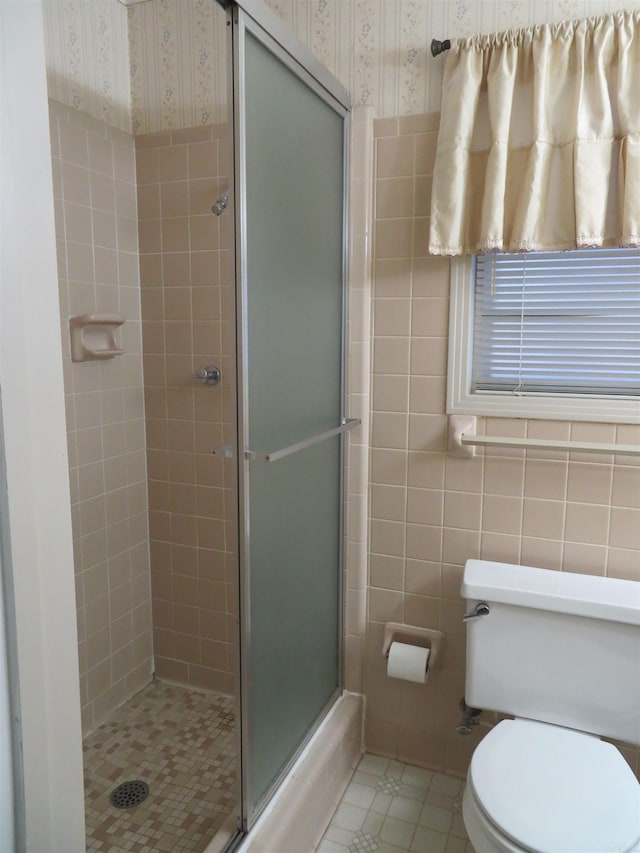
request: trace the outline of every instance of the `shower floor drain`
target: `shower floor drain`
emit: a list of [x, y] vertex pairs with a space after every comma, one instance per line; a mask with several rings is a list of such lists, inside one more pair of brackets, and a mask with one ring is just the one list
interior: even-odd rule
[[148, 784], [140, 780], [133, 780], [124, 782], [117, 786], [111, 793], [109, 798], [112, 805], [117, 808], [124, 809], [132, 808], [140, 804], [148, 797], [149, 789]]

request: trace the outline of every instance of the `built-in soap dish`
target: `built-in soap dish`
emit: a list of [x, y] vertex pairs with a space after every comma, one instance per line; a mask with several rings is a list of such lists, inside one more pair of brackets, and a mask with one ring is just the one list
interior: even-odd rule
[[109, 359], [123, 353], [115, 338], [115, 330], [125, 323], [125, 318], [121, 314], [113, 313], [89, 313], [75, 316], [69, 318], [71, 353], [72, 361], [78, 362]]

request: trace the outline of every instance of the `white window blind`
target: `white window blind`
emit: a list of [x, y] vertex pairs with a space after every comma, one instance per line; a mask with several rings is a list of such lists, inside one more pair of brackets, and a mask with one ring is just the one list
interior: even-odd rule
[[590, 249], [565, 252], [514, 254], [494, 253], [478, 256], [475, 264], [474, 319], [471, 391], [511, 392], [515, 394], [540, 393], [640, 396], [640, 251], [633, 249]]

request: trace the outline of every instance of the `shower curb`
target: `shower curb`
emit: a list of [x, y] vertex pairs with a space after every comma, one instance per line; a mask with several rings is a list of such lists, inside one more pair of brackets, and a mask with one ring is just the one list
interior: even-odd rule
[[318, 845], [362, 755], [362, 734], [363, 700], [359, 694], [345, 694], [338, 701], [333, 712], [308, 746], [306, 751], [283, 784], [272, 807], [259, 821], [238, 849], [239, 853], [280, 853], [284, 850], [312, 851]]

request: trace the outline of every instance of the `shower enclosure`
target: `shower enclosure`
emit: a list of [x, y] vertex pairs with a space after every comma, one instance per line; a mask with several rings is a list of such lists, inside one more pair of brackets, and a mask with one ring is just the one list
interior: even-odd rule
[[[235, 827], [248, 832], [342, 690], [344, 445], [346, 433], [360, 421], [345, 418], [346, 165], [349, 104], [347, 92], [260, 0], [194, 2], [135, 0], [127, 16], [132, 75], [150, 65], [143, 85], [136, 77], [130, 89], [159, 95], [152, 121], [134, 119], [135, 137], [76, 110], [78, 98], [57, 98], [64, 75], [50, 72], [54, 180], [61, 270], [61, 296], [76, 567], [81, 678], [85, 732], [90, 732], [156, 675], [158, 679], [236, 697], [238, 803]], [[65, 325], [69, 316], [101, 315], [125, 320], [113, 358], [71, 364]], [[217, 91], [218, 109], [196, 115], [193, 99], [175, 107], [157, 82], [160, 67], [184, 64], [171, 80], [203, 80]], [[218, 76], [199, 78], [203, 30], [185, 23], [179, 39], [172, 30], [181, 14], [211, 28]], [[58, 18], [48, 20], [51, 50], [65, 52]], [[149, 53], [155, 37], [164, 51], [158, 60]], [[60, 16], [75, 14], [74, 4], [59, 4]], [[113, 19], [123, 23], [122, 7], [114, 0]], [[220, 369], [219, 382], [207, 381], [212, 365]], [[95, 825], [107, 826], [109, 815], [95, 817]]]
[[336, 697], [341, 685], [342, 437], [354, 422], [345, 420], [343, 410], [345, 170], [347, 95], [319, 65], [311, 69], [294, 41], [281, 31], [279, 43], [262, 24], [258, 3], [232, 9], [233, 26], [237, 276], [238, 286], [238, 433], [241, 593], [241, 688], [244, 822], [249, 826], [314, 725]]

